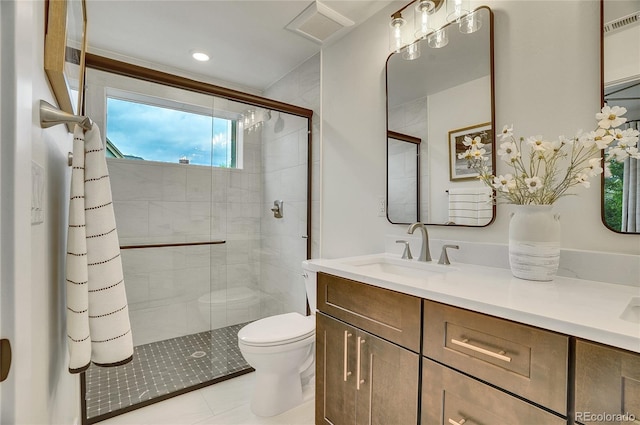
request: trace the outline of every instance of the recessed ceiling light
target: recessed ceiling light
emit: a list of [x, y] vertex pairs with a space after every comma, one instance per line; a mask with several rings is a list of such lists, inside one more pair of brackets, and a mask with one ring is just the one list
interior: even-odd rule
[[192, 56], [195, 60], [203, 62], [207, 61], [210, 59], [209, 55], [208, 55], [205, 53], [197, 51], [193, 51], [192, 54]]

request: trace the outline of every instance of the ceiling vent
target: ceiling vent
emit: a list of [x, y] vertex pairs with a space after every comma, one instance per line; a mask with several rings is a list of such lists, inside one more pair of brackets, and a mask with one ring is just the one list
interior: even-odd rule
[[298, 34], [319, 44], [323, 44], [332, 39], [336, 38], [341, 34], [347, 31], [350, 26], [354, 25], [354, 22], [325, 5], [317, 1], [313, 1], [305, 10], [286, 26], [286, 29], [290, 30]]
[[614, 20], [604, 24], [604, 33], [610, 33], [614, 31], [619, 30], [627, 26], [640, 22], [640, 11]]

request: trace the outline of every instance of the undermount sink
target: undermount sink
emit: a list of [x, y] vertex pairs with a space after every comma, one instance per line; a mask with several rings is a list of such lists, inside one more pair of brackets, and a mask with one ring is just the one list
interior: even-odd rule
[[640, 297], [633, 297], [630, 301], [620, 317], [622, 319], [634, 323], [640, 323]]
[[448, 265], [441, 265], [428, 262], [422, 262], [415, 260], [410, 260], [395, 258], [383, 255], [341, 261], [345, 264], [357, 268], [359, 272], [367, 274], [377, 275], [382, 274], [418, 278], [427, 277], [457, 270], [455, 267]]

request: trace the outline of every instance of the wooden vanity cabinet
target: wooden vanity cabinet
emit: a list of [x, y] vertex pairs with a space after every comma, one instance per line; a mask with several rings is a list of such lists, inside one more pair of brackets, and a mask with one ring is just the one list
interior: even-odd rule
[[562, 415], [567, 415], [569, 340], [567, 336], [533, 327], [439, 303], [424, 300], [423, 355], [465, 373], [552, 410]]
[[500, 424], [519, 425], [567, 425], [567, 420], [461, 373], [457, 371], [423, 357], [422, 403], [421, 425], [496, 425]]
[[584, 340], [577, 340], [575, 352], [575, 418], [577, 423], [600, 424], [640, 424], [640, 354], [634, 353]]
[[317, 312], [316, 341], [316, 386], [316, 424], [330, 424], [339, 425], [356, 424], [361, 425], [418, 424], [418, 401], [419, 355], [324, 314]]
[[420, 355], [421, 300], [415, 297], [326, 274], [318, 273], [318, 312], [316, 316], [316, 424], [346, 425], [351, 424], [365, 425], [418, 424], [418, 414]]

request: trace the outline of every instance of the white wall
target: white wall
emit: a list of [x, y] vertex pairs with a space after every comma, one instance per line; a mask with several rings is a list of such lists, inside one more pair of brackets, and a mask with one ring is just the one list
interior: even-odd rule
[[[322, 118], [322, 215], [322, 256], [330, 258], [384, 251], [385, 234], [405, 234], [405, 226], [393, 226], [377, 215], [376, 200], [385, 191], [385, 102], [384, 67], [387, 54], [387, 26], [392, 7], [382, 11], [341, 40], [323, 51]], [[513, 123], [518, 135], [544, 134], [550, 137], [573, 134], [579, 129], [595, 128], [600, 95], [599, 44], [599, 1], [491, 1], [495, 17], [496, 127]], [[577, 189], [577, 195], [563, 198], [554, 206], [561, 216], [563, 248], [640, 255], [640, 242], [637, 235], [619, 235], [605, 228], [600, 219], [600, 183], [593, 180], [591, 189]], [[496, 222], [485, 228], [458, 228], [429, 226], [431, 238], [496, 243], [507, 243], [509, 205], [498, 205]], [[505, 168], [498, 165], [497, 173], [506, 172]]]
[[[63, 126], [42, 130], [39, 125], [38, 103], [41, 98], [55, 104], [43, 70], [44, 2], [19, 1], [2, 3], [3, 44], [2, 49], [2, 93], [3, 177], [10, 177], [9, 183], [3, 179], [3, 235], [2, 332], [8, 331], [13, 347], [13, 364], [8, 380], [3, 382], [2, 423], [35, 424], [66, 424], [79, 423], [79, 381], [77, 375], [70, 375], [67, 371], [66, 331], [65, 327], [64, 270], [69, 172], [65, 158], [71, 147], [71, 137]], [[44, 169], [44, 190], [43, 195], [44, 223], [30, 225], [31, 172], [32, 160]], [[6, 232], [6, 219], [13, 220], [12, 236]], [[18, 182], [15, 193], [5, 191], [14, 182]], [[7, 161], [11, 161], [10, 174], [5, 174]]]

